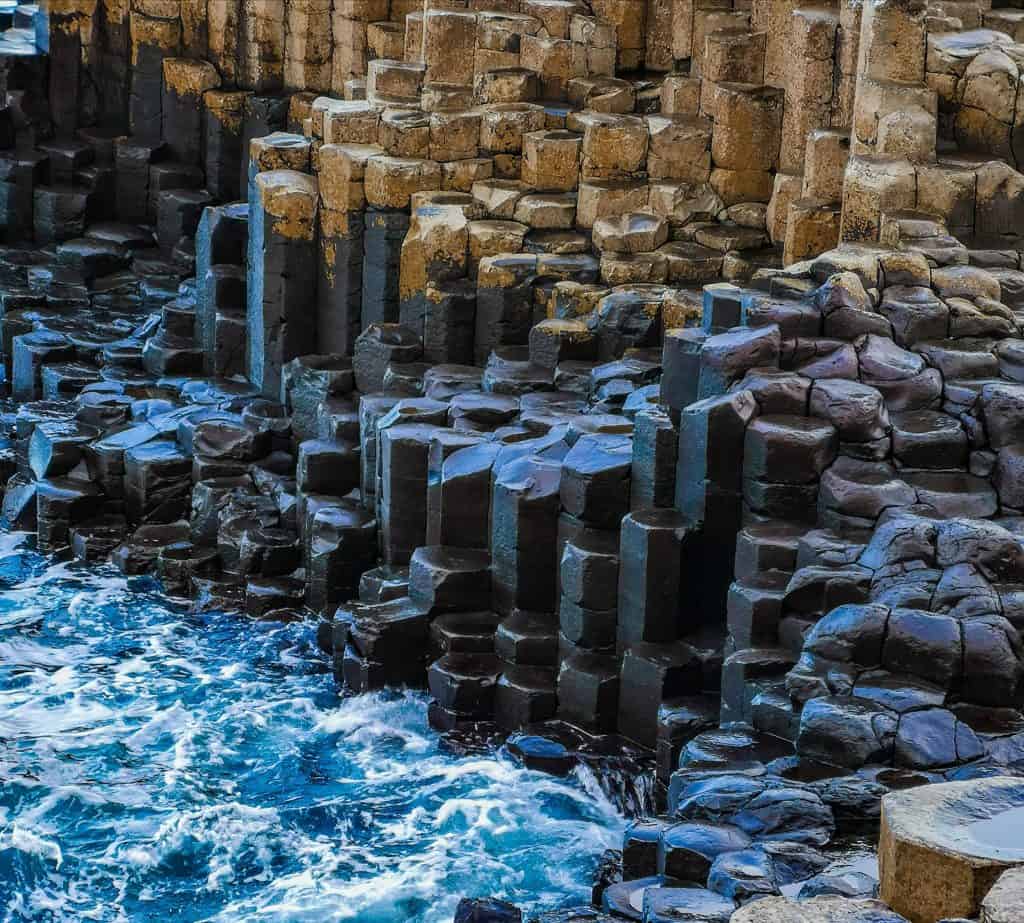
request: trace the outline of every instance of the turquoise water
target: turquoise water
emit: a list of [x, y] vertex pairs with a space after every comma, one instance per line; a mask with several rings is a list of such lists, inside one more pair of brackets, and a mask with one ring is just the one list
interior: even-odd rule
[[585, 902], [597, 855], [620, 841], [623, 819], [589, 775], [562, 780], [525, 770], [499, 752], [459, 756], [427, 729], [425, 695], [399, 692], [341, 699], [314, 642], [313, 625], [258, 622], [222, 613], [194, 615], [164, 598], [151, 580], [126, 580], [111, 570], [50, 563], [30, 550], [18, 536], [0, 536], [0, 921], [356, 920], [365, 923], [450, 921], [459, 896], [494, 894], [534, 911]]

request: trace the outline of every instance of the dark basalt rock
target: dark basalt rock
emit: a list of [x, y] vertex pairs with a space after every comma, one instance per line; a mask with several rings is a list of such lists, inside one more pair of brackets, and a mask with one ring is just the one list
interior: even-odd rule
[[831, 838], [834, 831], [834, 822], [832, 812], [815, 793], [806, 789], [791, 787], [769, 788], [754, 797], [738, 812], [731, 816], [730, 821], [756, 840], [784, 840], [801, 842], [816, 846], [825, 845]]
[[660, 887], [665, 880], [659, 876], [648, 876], [639, 879], [625, 880], [609, 886], [603, 893], [601, 906], [603, 910], [611, 914], [616, 918], [624, 918], [629, 920], [642, 921], [643, 895], [648, 888]]
[[534, 918], [530, 923], [613, 923], [617, 918], [606, 914], [592, 907], [577, 907], [560, 910], [547, 911]]
[[513, 664], [544, 667], [555, 667], [558, 663], [558, 627], [556, 621], [549, 614], [517, 611], [498, 623], [494, 635], [494, 651], [504, 660]]
[[813, 699], [806, 704], [802, 713], [797, 749], [800, 754], [825, 762], [832, 762], [854, 768], [870, 763], [889, 762], [892, 758], [898, 722], [896, 714], [871, 702], [851, 697], [833, 696]]
[[622, 873], [624, 878], [631, 879], [647, 877], [656, 874], [657, 866], [658, 846], [662, 836], [672, 824], [668, 821], [655, 818], [648, 818], [630, 822], [623, 835], [622, 858]]
[[496, 685], [501, 674], [500, 661], [492, 655], [468, 653], [449, 653], [431, 665], [428, 672], [428, 684], [432, 695], [440, 706], [467, 717], [486, 718], [493, 715]]
[[487, 552], [436, 545], [417, 548], [409, 562], [409, 595], [415, 601], [435, 612], [456, 609], [485, 609], [490, 607], [491, 601], [490, 557]]
[[650, 887], [643, 892], [643, 918], [646, 923], [671, 923], [676, 920], [685, 923], [728, 923], [736, 904], [731, 899], [705, 889], [690, 887]]
[[500, 728], [510, 731], [553, 718], [557, 712], [556, 671], [552, 668], [517, 665], [508, 665], [497, 682], [495, 701], [495, 722]]
[[522, 914], [520, 910], [510, 903], [493, 898], [462, 898], [455, 911], [454, 923], [522, 923]]
[[706, 884], [712, 863], [721, 854], [746, 848], [750, 843], [749, 837], [736, 826], [698, 822], [674, 824], [662, 833], [658, 847], [658, 874], [679, 880], [699, 884]]
[[755, 848], [720, 854], [712, 864], [708, 878], [708, 888], [733, 902], [740, 904], [765, 896], [779, 894], [779, 887], [776, 881], [774, 864], [768, 854]]
[[824, 854], [805, 844], [791, 841], [768, 841], [763, 843], [759, 847], [770, 857], [776, 881], [780, 887], [793, 884], [805, 880], [822, 871], [829, 865], [830, 861]]
[[436, 659], [449, 652], [456, 653], [492, 653], [495, 648], [495, 634], [501, 620], [497, 614], [489, 611], [459, 612], [444, 613], [433, 619], [430, 624], [431, 656]]
[[821, 896], [833, 896], [857, 899], [871, 899], [877, 897], [879, 881], [861, 872], [848, 871], [843, 873], [822, 873], [808, 880], [801, 886], [798, 897], [801, 901]]
[[535, 769], [555, 775], [567, 775], [578, 763], [577, 757], [563, 742], [546, 736], [527, 734], [515, 734], [508, 739], [506, 745], [510, 754], [519, 762], [528, 768]]
[[750, 801], [765, 791], [767, 784], [763, 779], [736, 773], [726, 773], [705, 778], [689, 779], [682, 773], [673, 780], [673, 786], [670, 790], [669, 810], [672, 815], [680, 818], [701, 819], [716, 822], [724, 820], [740, 810]]

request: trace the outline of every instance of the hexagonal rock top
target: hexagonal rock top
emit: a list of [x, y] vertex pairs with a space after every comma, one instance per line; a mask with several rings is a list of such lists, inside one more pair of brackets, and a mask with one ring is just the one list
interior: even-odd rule
[[887, 795], [883, 800], [879, 860], [882, 899], [913, 923], [930, 923], [947, 918], [975, 917], [996, 881], [1008, 869], [1024, 865], [1024, 778], [997, 777], [932, 785]]

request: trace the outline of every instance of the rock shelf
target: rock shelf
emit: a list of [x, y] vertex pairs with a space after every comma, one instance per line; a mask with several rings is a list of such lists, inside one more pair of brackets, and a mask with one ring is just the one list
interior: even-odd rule
[[[2, 455], [4, 522], [35, 533], [43, 550], [157, 575], [175, 596], [257, 617], [318, 619], [320, 645], [352, 694], [397, 685], [426, 687], [435, 728], [454, 735], [500, 732], [526, 764], [553, 772], [618, 760], [620, 780], [656, 763], [620, 855], [608, 856], [594, 888], [595, 907], [549, 913], [543, 921], [936, 923], [943, 915], [1003, 923], [1020, 906], [1015, 848], [984, 826], [1024, 773], [1024, 12], [978, 0], [55, 0], [16, 8], [0, 41], [0, 346], [10, 400]], [[844, 868], [837, 849], [881, 828], [881, 898], [864, 872]], [[499, 901], [466, 900], [457, 920], [515, 920], [518, 910]], [[45, 57], [3, 51], [30, 27]]]

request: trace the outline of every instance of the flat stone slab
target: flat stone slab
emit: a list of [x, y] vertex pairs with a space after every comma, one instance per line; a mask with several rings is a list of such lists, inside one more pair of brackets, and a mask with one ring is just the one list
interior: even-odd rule
[[879, 860], [882, 899], [913, 923], [932, 923], [943, 918], [976, 917], [988, 892], [1006, 869], [1024, 865], [1024, 779], [997, 777], [927, 786], [887, 795], [883, 800]]
[[783, 897], [769, 897], [751, 902], [732, 915], [730, 923], [905, 923], [905, 918], [887, 908], [881, 901], [827, 896], [797, 902]]

